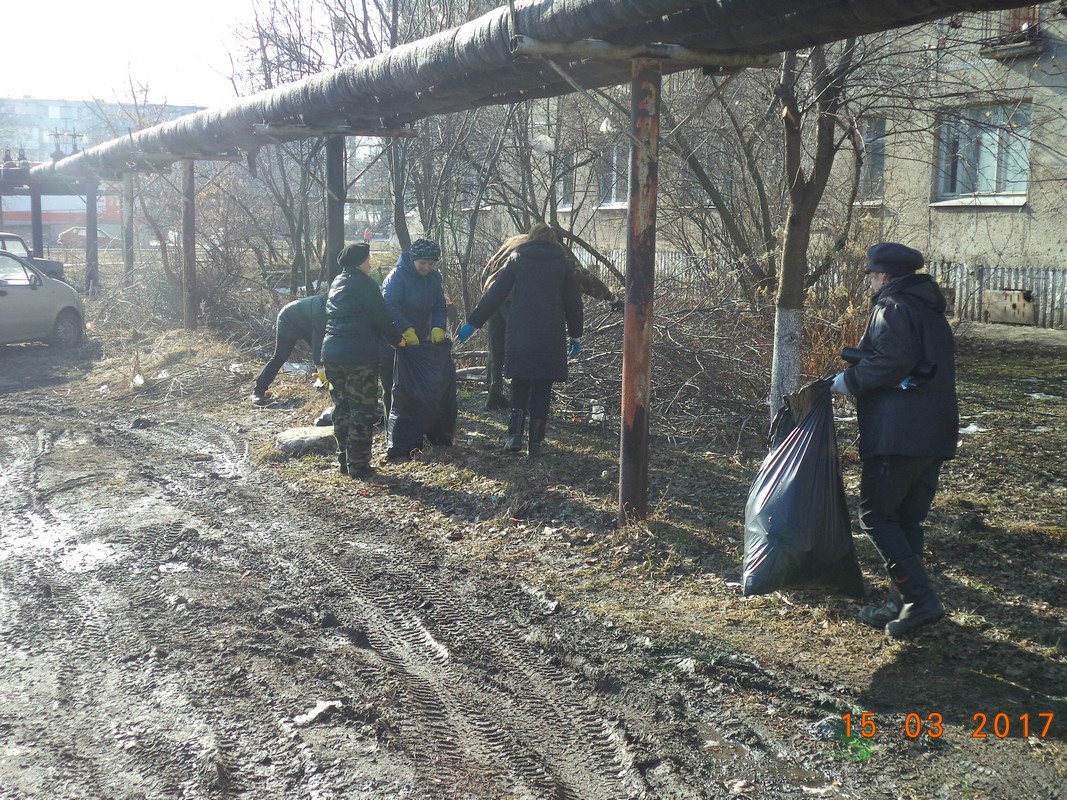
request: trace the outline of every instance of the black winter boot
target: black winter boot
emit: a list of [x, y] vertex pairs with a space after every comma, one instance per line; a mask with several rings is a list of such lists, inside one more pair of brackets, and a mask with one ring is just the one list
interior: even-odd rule
[[347, 450], [339, 450], [337, 453], [339, 468], [340, 475], [348, 475], [349, 473]]
[[924, 625], [939, 621], [945, 614], [944, 608], [930, 584], [929, 578], [919, 558], [914, 555], [888, 567], [892, 577], [903, 599], [903, 606], [897, 618], [886, 624], [885, 631], [890, 637], [898, 638]]
[[872, 605], [863, 606], [859, 612], [859, 618], [861, 622], [882, 631], [889, 622], [897, 619], [903, 607], [903, 599], [890, 574], [889, 581], [889, 591], [884, 604], [880, 607]]
[[504, 450], [508, 452], [521, 452], [523, 448], [523, 437], [527, 414], [525, 409], [519, 409], [511, 408], [508, 429], [508, 434], [504, 446]]
[[491, 384], [488, 391], [486, 406], [486, 410], [503, 410], [509, 408], [509, 401], [497, 384]]
[[528, 447], [528, 456], [532, 458], [541, 456], [543, 451], [543, 442], [545, 435], [546, 423], [546, 419], [531, 419]]

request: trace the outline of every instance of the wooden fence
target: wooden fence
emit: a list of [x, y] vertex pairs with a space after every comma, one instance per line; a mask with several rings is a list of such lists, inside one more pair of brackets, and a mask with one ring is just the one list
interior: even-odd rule
[[989, 313], [984, 304], [986, 291], [1028, 291], [1034, 306], [1036, 326], [1046, 328], [1067, 328], [1067, 270], [1048, 268], [1019, 268], [976, 266], [943, 261], [927, 264], [927, 270], [941, 285], [955, 290], [954, 310], [957, 318], [973, 321], [987, 321]]
[[[953, 304], [953, 313], [957, 319], [983, 322], [989, 320], [989, 310], [985, 305], [985, 292], [1027, 291], [1034, 306], [1034, 316], [1037, 327], [1067, 329], [1067, 268], [1020, 268], [975, 266], [943, 260], [927, 264], [927, 270], [942, 287]], [[722, 274], [718, 281], [712, 280], [716, 273], [704, 260], [673, 251], [659, 251], [656, 257], [656, 273], [660, 283], [671, 282], [671, 291], [684, 291], [687, 284], [692, 289], [705, 290], [717, 282], [717, 289], [729, 291], [732, 282]], [[832, 269], [816, 288], [816, 293], [829, 291], [841, 281], [839, 269]], [[621, 269], [625, 268], [625, 251], [613, 251], [606, 254]], [[586, 260], [586, 265], [610, 283], [616, 282], [594, 263]], [[853, 266], [841, 265], [844, 270]]]

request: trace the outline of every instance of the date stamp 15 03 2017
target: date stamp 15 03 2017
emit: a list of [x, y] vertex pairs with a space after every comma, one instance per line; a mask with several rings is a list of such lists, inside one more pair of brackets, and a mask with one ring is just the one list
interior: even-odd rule
[[[1028, 738], [1032, 737], [1045, 738], [1049, 735], [1054, 719], [1054, 712], [1044, 712], [1008, 714], [1004, 712], [975, 712], [968, 729], [971, 739], [1005, 739], [1011, 737]], [[916, 739], [924, 736], [934, 739], [941, 738], [945, 733], [945, 722], [942, 714], [937, 712], [922, 713], [908, 712], [903, 719], [901, 732], [908, 738]], [[879, 735], [879, 727], [888, 724], [873, 712], [862, 712], [857, 715], [849, 713], [841, 715], [846, 740], [856, 737], [872, 739]]]

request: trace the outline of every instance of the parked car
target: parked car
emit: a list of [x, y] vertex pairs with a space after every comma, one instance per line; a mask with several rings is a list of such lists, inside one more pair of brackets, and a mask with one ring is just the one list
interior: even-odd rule
[[0, 250], [0, 344], [43, 341], [55, 346], [72, 346], [82, 339], [85, 327], [84, 308], [80, 297], [74, 288], [62, 281], [51, 278], [38, 269], [28, 260]]
[[[65, 230], [60, 233], [57, 238], [58, 243], [64, 247], [84, 247], [86, 243], [87, 231], [86, 227], [74, 227]], [[97, 246], [105, 249], [113, 246], [117, 247], [121, 247], [121, 239], [110, 235], [99, 229], [97, 231]]]
[[61, 280], [65, 280], [65, 272], [63, 263], [51, 259], [39, 258], [33, 255], [26, 242], [18, 234], [7, 232], [0, 232], [0, 251], [6, 251], [26, 259], [49, 277]]

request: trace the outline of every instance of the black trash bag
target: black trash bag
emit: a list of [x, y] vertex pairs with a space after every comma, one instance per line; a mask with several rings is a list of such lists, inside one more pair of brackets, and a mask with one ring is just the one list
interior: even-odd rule
[[814, 382], [788, 397], [772, 423], [769, 452], [751, 485], [745, 511], [745, 541], [743, 565], [743, 593], [747, 596], [765, 594], [785, 588], [815, 588], [859, 598], [865, 595], [865, 586], [856, 556], [840, 465], [833, 419], [830, 389], [832, 378]]
[[451, 341], [438, 344], [425, 344], [397, 348], [395, 356], [391, 405], [388, 423], [388, 458], [405, 458], [423, 447], [425, 442], [437, 446], [452, 445], [458, 411], [455, 368], [451, 353]]

